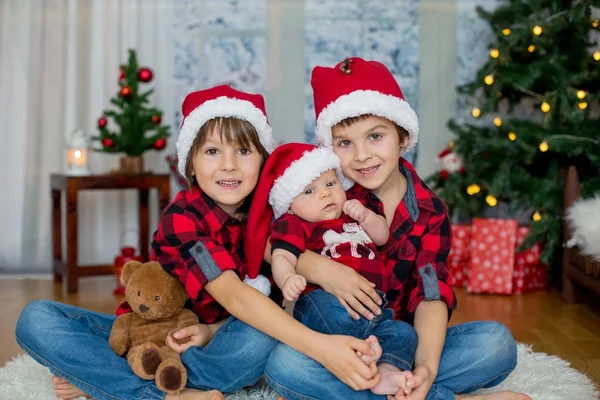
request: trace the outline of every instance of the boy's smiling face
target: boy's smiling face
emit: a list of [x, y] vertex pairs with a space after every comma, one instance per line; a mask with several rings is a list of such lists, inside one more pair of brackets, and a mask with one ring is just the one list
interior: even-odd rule
[[294, 198], [290, 207], [290, 211], [295, 215], [309, 222], [313, 222], [329, 220], [338, 218], [341, 214], [343, 205], [346, 200], [345, 192], [341, 183], [334, 170], [330, 170], [323, 173], [310, 184], [306, 186], [301, 194]]
[[375, 191], [385, 186], [388, 182], [398, 171], [398, 165], [401, 149], [408, 144], [408, 136], [401, 143], [398, 131], [395, 124], [387, 119], [375, 116], [368, 116], [348, 126], [338, 124], [332, 128], [333, 142], [333, 150], [339, 157], [343, 174], [367, 189]]
[[222, 141], [216, 127], [209, 134], [205, 142], [193, 156], [192, 163], [194, 175], [201, 190], [212, 199], [225, 211], [231, 215], [235, 214], [237, 209], [242, 205], [245, 199], [254, 189], [258, 181], [262, 160], [261, 154], [253, 145], [247, 147], [237, 143], [230, 143]]

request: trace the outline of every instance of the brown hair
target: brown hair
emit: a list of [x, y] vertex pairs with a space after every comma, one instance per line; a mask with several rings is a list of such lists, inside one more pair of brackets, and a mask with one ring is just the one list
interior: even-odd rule
[[189, 190], [198, 185], [195, 177], [193, 174], [193, 167], [192, 160], [193, 158], [206, 141], [210, 133], [214, 130], [219, 132], [221, 141], [231, 144], [238, 144], [249, 148], [253, 147], [257, 148], [261, 155], [263, 164], [268, 156], [268, 153], [261, 143], [256, 129], [249, 121], [231, 117], [219, 117], [206, 121], [199, 130], [189, 152], [185, 166], [185, 176]]
[[[367, 118], [376, 115], [370, 114], [363, 114], [356, 117], [351, 117], [344, 119], [336, 124], [335, 126], [350, 127], [350, 126]], [[388, 119], [388, 121], [392, 122], [396, 128], [399, 138], [400, 143], [404, 142], [405, 138], [409, 137], [408, 131], [394, 122]], [[384, 118], [386, 117], [381, 117]]]

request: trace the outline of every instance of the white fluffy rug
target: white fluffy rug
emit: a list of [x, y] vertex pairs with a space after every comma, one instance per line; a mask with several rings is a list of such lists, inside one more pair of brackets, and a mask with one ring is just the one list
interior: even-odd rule
[[[534, 400], [592, 400], [600, 398], [590, 378], [570, 367], [569, 363], [557, 357], [541, 353], [533, 353], [528, 345], [519, 344], [518, 365], [514, 372], [500, 385], [492, 389], [481, 390], [476, 393], [483, 393], [501, 390], [510, 390], [523, 392], [527, 394]], [[56, 400], [51, 387], [49, 371], [27, 356], [18, 356], [0, 369], [0, 400]], [[262, 383], [250, 389], [226, 397], [230, 400], [256, 400], [261, 399], [274, 400], [278, 397]]]

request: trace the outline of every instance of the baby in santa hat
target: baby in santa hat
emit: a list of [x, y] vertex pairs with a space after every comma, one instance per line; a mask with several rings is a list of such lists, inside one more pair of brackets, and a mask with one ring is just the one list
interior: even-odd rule
[[[352, 320], [335, 296], [312, 284], [307, 285], [306, 279], [296, 272], [298, 257], [307, 250], [326, 256], [352, 268], [375, 284], [382, 295], [389, 285], [389, 276], [385, 272], [385, 266], [378, 254], [377, 246], [383, 246], [388, 240], [389, 232], [385, 218], [366, 207], [358, 200], [347, 200], [345, 190], [353, 184], [341, 174], [338, 157], [329, 149], [308, 144], [288, 143], [277, 148], [269, 157], [263, 169], [248, 216], [248, 236], [245, 242], [246, 264], [250, 270], [262, 262], [265, 246], [270, 234], [273, 278], [288, 301], [296, 301], [294, 312], [297, 319], [310, 328], [323, 333], [350, 335], [366, 340], [374, 350], [372, 355], [359, 354], [366, 364], [378, 363], [381, 379], [371, 392], [382, 395], [394, 395], [401, 389], [407, 389], [406, 382], [410, 376], [417, 342], [415, 330], [407, 323], [393, 320], [393, 311], [382, 306], [376, 319], [371, 322], [365, 319]], [[326, 315], [327, 322], [317, 316]]]

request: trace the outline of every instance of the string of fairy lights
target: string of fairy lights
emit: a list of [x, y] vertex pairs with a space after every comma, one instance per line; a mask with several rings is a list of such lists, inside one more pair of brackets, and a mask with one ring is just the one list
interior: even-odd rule
[[[548, 114], [552, 108], [551, 104], [539, 94], [521, 87], [517, 89], [541, 100], [540, 109], [543, 113]], [[586, 100], [588, 93], [584, 90], [577, 90], [575, 94], [578, 100], [577, 106], [580, 110], [584, 110], [589, 106]], [[465, 189], [469, 195], [475, 195], [480, 193], [482, 189], [480, 185], [473, 183]], [[485, 198], [486, 203], [492, 207], [496, 206], [498, 202], [497, 198], [491, 194], [487, 194]], [[483, 80], [486, 85], [490, 86], [494, 84], [495, 80], [493, 73], [485, 75]], [[542, 35], [544, 30], [542, 26], [537, 24], [531, 28], [533, 35], [538, 36]], [[550, 148], [548, 141], [550, 139], [545, 139], [538, 146], [540, 152], [547, 152]], [[502, 52], [497, 48], [492, 48], [489, 52], [490, 57], [494, 59], [498, 59]], [[470, 114], [475, 118], [479, 118], [483, 111], [478, 107], [474, 107]], [[535, 222], [541, 221], [543, 216], [538, 209], [532, 216], [532, 220]], [[518, 137], [516, 133], [512, 130], [507, 133], [508, 140], [515, 142]], [[496, 116], [493, 120], [495, 127], [501, 127], [503, 123], [501, 116]], [[590, 56], [596, 61], [600, 61], [600, 51], [596, 51]], [[599, 19], [593, 19], [590, 24], [597, 29], [600, 25]], [[532, 53], [536, 51], [536, 45], [530, 44], [527, 48], [528, 53]], [[512, 29], [506, 28], [501, 31], [504, 36], [510, 36]], [[563, 14], [564, 11], [545, 19], [547, 22]], [[600, 141], [586, 138], [577, 138], [580, 140], [587, 140], [596, 143], [600, 143]], [[449, 145], [450, 149], [454, 146], [454, 142], [450, 141]], [[562, 137], [567, 135], [555, 135], [551, 137]], [[501, 97], [501, 93], [498, 93], [498, 97]]]

